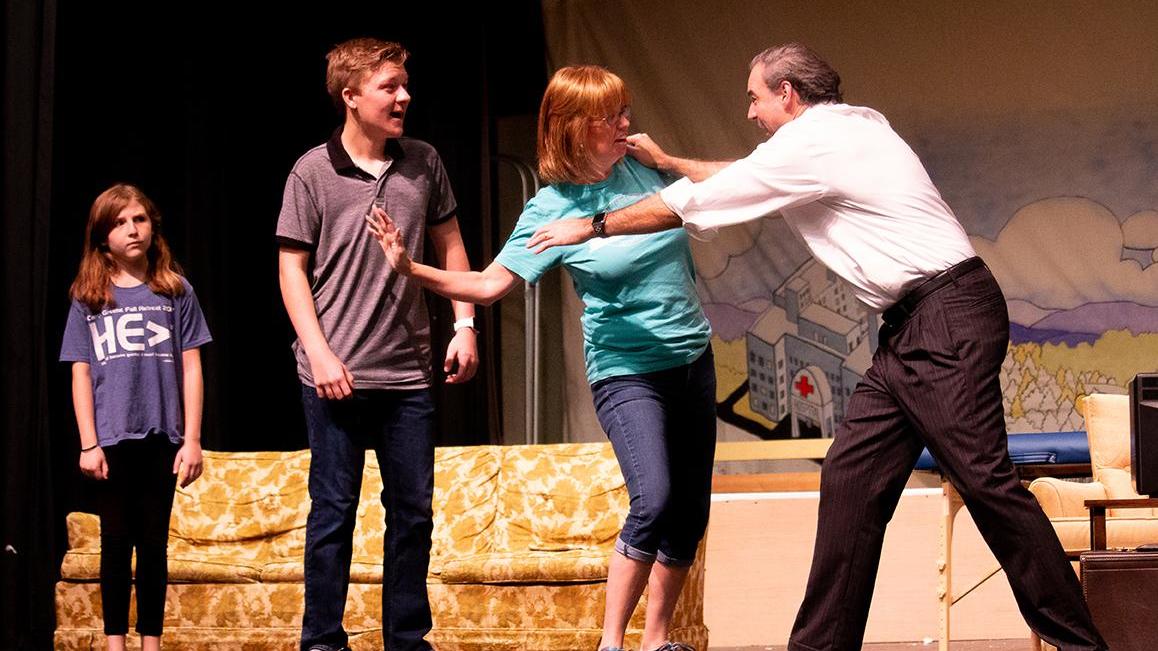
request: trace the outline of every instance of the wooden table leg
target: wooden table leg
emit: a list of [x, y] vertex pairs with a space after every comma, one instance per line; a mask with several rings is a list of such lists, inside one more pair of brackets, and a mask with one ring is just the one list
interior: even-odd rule
[[954, 600], [952, 589], [952, 553], [953, 531], [956, 515], [963, 506], [963, 502], [959, 494], [948, 479], [942, 477], [942, 506], [940, 534], [941, 556], [938, 562], [939, 584], [938, 590], [940, 625], [939, 651], [948, 651], [951, 638], [950, 627], [950, 610]]
[[1106, 508], [1103, 506], [1089, 506], [1090, 516], [1090, 530], [1091, 550], [1105, 550], [1107, 544], [1106, 535]]

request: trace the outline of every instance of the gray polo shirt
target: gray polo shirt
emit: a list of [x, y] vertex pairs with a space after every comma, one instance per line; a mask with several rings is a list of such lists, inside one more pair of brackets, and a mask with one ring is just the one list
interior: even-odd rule
[[[411, 258], [421, 262], [427, 227], [452, 219], [457, 206], [444, 168], [436, 151], [426, 142], [407, 138], [391, 139], [387, 143], [388, 166], [378, 179], [356, 166], [341, 144], [340, 128], [328, 142], [310, 150], [297, 161], [288, 177], [276, 233], [280, 245], [310, 250], [309, 280], [321, 330], [336, 356], [346, 364], [358, 389], [411, 389], [428, 387], [431, 382], [431, 356], [428, 314], [419, 284], [393, 272], [377, 242], [369, 235], [364, 218], [377, 201], [403, 231]], [[293, 343], [300, 380], [314, 387], [309, 361], [299, 339]]]

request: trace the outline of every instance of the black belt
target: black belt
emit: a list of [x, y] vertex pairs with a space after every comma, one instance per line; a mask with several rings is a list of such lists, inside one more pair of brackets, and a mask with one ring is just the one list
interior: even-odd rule
[[896, 327], [902, 324], [914, 313], [921, 302], [930, 295], [968, 273], [985, 266], [984, 261], [978, 257], [971, 257], [948, 268], [929, 278], [911, 290], [893, 305], [882, 313], [882, 319], [885, 324]]

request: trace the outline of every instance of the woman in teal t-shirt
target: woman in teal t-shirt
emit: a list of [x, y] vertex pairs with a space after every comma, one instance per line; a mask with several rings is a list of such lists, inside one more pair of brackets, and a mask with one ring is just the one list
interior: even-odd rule
[[646, 584], [651, 586], [641, 650], [691, 649], [669, 640], [670, 624], [677, 599], [707, 524], [716, 432], [714, 367], [709, 343], [711, 332], [696, 293], [694, 269], [686, 234], [682, 229], [653, 234], [596, 238], [583, 245], [553, 248], [538, 255], [525, 247], [537, 227], [556, 219], [599, 214], [632, 204], [665, 186], [659, 174], [625, 155], [630, 114], [629, 93], [621, 78], [596, 65], [560, 68], [548, 86], [539, 112], [538, 145], [539, 173], [549, 184], [528, 203], [509, 239], [493, 263], [481, 272], [451, 272], [410, 261], [401, 235], [386, 214], [375, 208], [369, 225], [396, 271], [418, 279], [426, 288], [453, 299], [490, 305], [523, 281], [534, 282], [551, 267], [563, 265], [584, 305], [582, 318], [587, 373], [599, 419], [613, 445], [630, 494], [630, 509], [609, 564], [605, 618], [600, 650], [620, 650], [627, 623]]

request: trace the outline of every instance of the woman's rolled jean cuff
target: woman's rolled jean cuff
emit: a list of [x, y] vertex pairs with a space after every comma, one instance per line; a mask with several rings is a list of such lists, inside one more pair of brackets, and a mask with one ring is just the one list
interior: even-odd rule
[[650, 553], [643, 551], [624, 542], [621, 538], [617, 538], [614, 547], [615, 551], [630, 559], [646, 563], [658, 562], [666, 566], [673, 567], [690, 567], [693, 563], [695, 559], [676, 559], [668, 556], [661, 551], [654, 553]]

